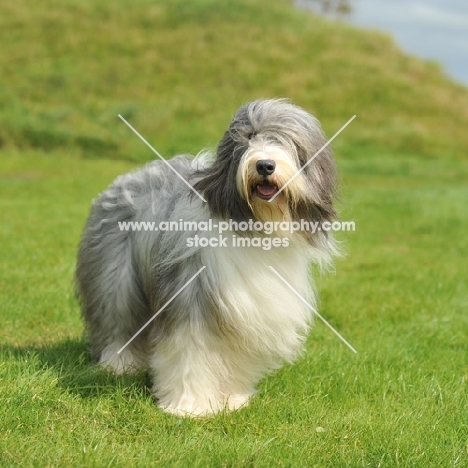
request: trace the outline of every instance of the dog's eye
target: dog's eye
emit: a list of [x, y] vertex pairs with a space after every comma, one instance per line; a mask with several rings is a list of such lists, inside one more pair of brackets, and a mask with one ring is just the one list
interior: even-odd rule
[[248, 134], [248, 139], [250, 140], [254, 138], [257, 134], [254, 132], [252, 132]]

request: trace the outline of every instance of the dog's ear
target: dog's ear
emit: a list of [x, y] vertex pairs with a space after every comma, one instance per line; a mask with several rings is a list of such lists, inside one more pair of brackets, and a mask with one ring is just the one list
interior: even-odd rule
[[248, 146], [248, 138], [234, 138], [231, 127], [225, 134], [218, 146], [215, 159], [211, 165], [201, 170], [197, 171], [194, 175], [199, 180], [194, 184], [194, 188], [203, 194], [208, 203], [212, 215], [222, 219], [232, 219], [237, 221], [248, 219], [250, 215], [249, 208], [245, 200], [240, 197], [236, 184], [236, 176], [240, 161]]
[[320, 222], [336, 220], [337, 214], [334, 205], [337, 195], [337, 174], [336, 167], [331, 148], [328, 146], [323, 148], [327, 141], [324, 135], [320, 131], [320, 136], [315, 135], [302, 145], [296, 145], [296, 150], [298, 155], [300, 166], [304, 168], [302, 174], [306, 187], [304, 195], [295, 200], [295, 206], [291, 206], [290, 208], [294, 218]]
[[[292, 217], [299, 221], [304, 220], [322, 225], [325, 222], [332, 222], [338, 217], [334, 206], [337, 196], [337, 173], [334, 159], [330, 148], [326, 147], [305, 167], [304, 171], [307, 187], [307, 195], [298, 199], [295, 207], [291, 208]], [[336, 246], [333, 235], [329, 232], [320, 228], [314, 232], [307, 230], [300, 233], [308, 243], [326, 254], [323, 258], [326, 265], [332, 258], [326, 255], [337, 255], [339, 251]], [[327, 142], [323, 137], [323, 143], [320, 148]], [[314, 158], [315, 152], [310, 157]]]
[[[313, 184], [316, 208], [314, 209], [312, 214], [316, 221], [333, 221], [337, 215], [334, 205], [337, 197], [337, 174], [335, 162], [330, 148], [326, 146], [313, 160], [306, 168], [306, 176], [309, 182]], [[322, 141], [325, 143], [325, 139]]]

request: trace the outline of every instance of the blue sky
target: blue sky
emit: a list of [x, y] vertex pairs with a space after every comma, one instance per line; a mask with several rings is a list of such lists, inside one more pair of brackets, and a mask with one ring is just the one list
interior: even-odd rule
[[[468, 85], [468, 0], [350, 0], [354, 10], [348, 21], [356, 25], [384, 30], [390, 32], [402, 49], [411, 54], [436, 61], [442, 64], [447, 73], [457, 81]], [[296, 2], [304, 4], [307, 0], [300, 0]]]

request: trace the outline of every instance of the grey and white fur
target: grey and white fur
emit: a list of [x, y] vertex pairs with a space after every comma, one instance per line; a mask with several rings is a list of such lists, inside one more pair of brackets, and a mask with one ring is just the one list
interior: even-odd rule
[[[313, 319], [310, 310], [268, 267], [273, 266], [300, 295], [316, 305], [310, 275], [310, 264], [326, 265], [337, 252], [332, 235], [324, 231], [288, 233], [289, 246], [273, 248], [233, 247], [229, 241], [226, 247], [187, 247], [187, 238], [195, 236], [218, 236], [217, 232], [147, 231], [120, 231], [119, 222], [130, 221], [206, 221], [211, 218], [215, 222], [231, 219], [238, 221], [332, 221], [336, 216], [333, 204], [336, 188], [336, 172], [331, 150], [326, 147], [271, 203], [267, 202], [327, 142], [318, 121], [304, 110], [281, 99], [253, 101], [239, 108], [212, 158], [207, 152], [195, 158], [177, 155], [169, 163], [205, 197], [206, 204], [161, 161], [155, 161], [134, 172], [121, 176], [94, 201], [79, 249], [76, 276], [76, 289], [82, 308], [93, 357], [102, 366], [121, 372], [148, 366], [153, 380], [152, 390], [161, 409], [178, 415], [199, 416], [243, 407], [255, 392], [255, 386], [265, 373], [297, 358]], [[207, 267], [121, 353], [116, 352], [203, 266]], [[264, 232], [238, 232], [228, 233], [235, 236], [268, 237]], [[273, 232], [270, 237], [285, 237], [285, 232]]]

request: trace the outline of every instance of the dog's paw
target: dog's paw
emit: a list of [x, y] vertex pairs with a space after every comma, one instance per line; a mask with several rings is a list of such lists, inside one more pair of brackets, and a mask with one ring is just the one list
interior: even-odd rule
[[226, 405], [226, 408], [231, 411], [236, 410], [245, 406], [247, 406], [252, 394], [233, 394], [228, 397]]
[[118, 351], [121, 349], [121, 345], [117, 344], [113, 344], [106, 347], [101, 354], [98, 364], [101, 367], [119, 374], [130, 372], [135, 372], [147, 364], [144, 356], [128, 347], [121, 351], [119, 355]]
[[164, 404], [160, 402], [158, 406], [164, 411], [177, 416], [197, 418], [198, 417], [209, 417], [223, 411], [229, 412], [230, 411], [236, 410], [247, 405], [251, 395], [249, 394], [237, 394], [231, 395], [228, 398], [220, 400], [213, 398], [208, 398], [202, 401], [198, 401], [189, 395], [182, 398], [176, 403]]

